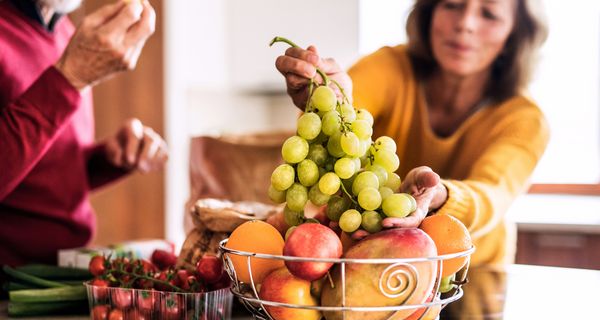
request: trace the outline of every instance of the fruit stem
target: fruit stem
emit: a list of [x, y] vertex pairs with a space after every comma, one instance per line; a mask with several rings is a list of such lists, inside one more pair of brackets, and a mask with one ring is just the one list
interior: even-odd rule
[[[314, 81], [311, 77], [309, 84], [308, 97], [311, 97], [312, 95], [313, 90], [314, 86]], [[310, 104], [310, 99], [307, 99], [306, 102], [305, 108], [305, 112], [309, 112], [312, 111], [312, 108]]]
[[350, 102], [346, 94], [344, 89], [336, 80], [332, 79], [331, 78], [331, 82], [335, 84], [338, 88], [342, 94], [343, 98], [343, 99], [346, 103], [350, 104]]
[[343, 183], [340, 183], [340, 185], [343, 191], [355, 205], [358, 205], [358, 202], [353, 199], [353, 198], [346, 189]]
[[[271, 41], [269, 45], [270, 46], [278, 42], [282, 42], [286, 43], [292, 47], [299, 48], [299, 46], [290, 40], [284, 37], [276, 36]], [[330, 82], [330, 80], [324, 72], [317, 67], [316, 70], [318, 74], [322, 77], [325, 85], [328, 86]]]
[[331, 288], [334, 289], [335, 289], [335, 285], [331, 276], [330, 271], [327, 272], [327, 277], [329, 281], [330, 285]]
[[[128, 282], [131, 284], [135, 282], [135, 280], [140, 279], [148, 280], [153, 282], [156, 283], [164, 285], [172, 289], [176, 292], [185, 292], [185, 291], [178, 287], [173, 285], [170, 283], [166, 281], [160, 280], [150, 276], [127, 272], [128, 271], [118, 271], [123, 274], [131, 276], [133, 278]], [[117, 277], [114, 278], [118, 279]]]

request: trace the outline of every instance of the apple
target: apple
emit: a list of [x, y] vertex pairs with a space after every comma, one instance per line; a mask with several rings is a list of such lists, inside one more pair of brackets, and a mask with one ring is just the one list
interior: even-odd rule
[[[317, 258], [340, 258], [343, 251], [341, 241], [334, 231], [324, 225], [313, 223], [306, 223], [297, 227], [289, 236], [284, 246], [283, 253], [286, 256]], [[312, 281], [322, 278], [328, 271], [334, 263], [328, 262], [296, 261], [285, 261], [285, 265], [293, 275], [305, 280]]]
[[[298, 305], [311, 306], [318, 306], [317, 299], [310, 294], [311, 282], [298, 278], [291, 274], [287, 268], [283, 267], [272, 271], [264, 280], [260, 288], [259, 297], [264, 301], [278, 302]], [[277, 307], [265, 305], [265, 309], [274, 320], [317, 320], [321, 319], [321, 313], [316, 310]]]

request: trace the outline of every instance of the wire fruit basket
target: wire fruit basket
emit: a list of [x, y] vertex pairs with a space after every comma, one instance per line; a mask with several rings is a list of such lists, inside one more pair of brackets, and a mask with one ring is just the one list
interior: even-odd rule
[[[464, 295], [461, 287], [467, 280], [470, 256], [475, 251], [474, 247], [461, 252], [431, 257], [413, 258], [335, 259], [294, 257], [288, 256], [256, 253], [236, 250], [226, 247], [228, 238], [220, 242], [219, 247], [223, 255], [225, 269], [232, 281], [231, 291], [249, 311], [253, 314], [254, 318], [263, 320], [274, 319], [267, 309], [275, 307], [309, 310], [314, 310], [324, 313], [327, 319], [340, 319], [344, 320], [355, 319], [392, 319], [424, 319], [431, 308], [438, 308], [435, 317], [444, 306], [459, 299]], [[285, 303], [261, 299], [259, 295], [261, 285], [256, 283], [252, 276], [251, 258], [286, 261], [315, 262], [333, 263], [335, 271], [340, 280], [341, 288], [341, 298], [338, 306], [316, 306]], [[376, 282], [380, 293], [387, 298], [406, 297], [405, 301], [395, 305], [366, 305], [348, 303], [347, 291], [348, 287], [347, 270], [357, 265], [372, 266], [378, 266], [377, 270], [381, 270]], [[419, 281], [429, 281], [433, 279], [419, 279], [418, 263], [427, 263], [436, 265], [433, 286], [430, 296], [424, 303], [407, 303], [416, 290]], [[452, 289], [444, 293], [439, 292], [442, 275], [442, 261], [456, 258], [466, 258], [466, 264], [455, 275]], [[244, 257], [250, 278], [249, 284], [240, 281], [229, 255]], [[420, 315], [409, 317], [415, 312], [419, 311]]]

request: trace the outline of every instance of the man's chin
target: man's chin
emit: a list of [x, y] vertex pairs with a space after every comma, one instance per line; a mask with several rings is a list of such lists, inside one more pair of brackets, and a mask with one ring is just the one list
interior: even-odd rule
[[46, 6], [53, 9], [55, 13], [62, 14], [67, 14], [77, 9], [81, 4], [83, 0], [37, 0], [41, 5]]

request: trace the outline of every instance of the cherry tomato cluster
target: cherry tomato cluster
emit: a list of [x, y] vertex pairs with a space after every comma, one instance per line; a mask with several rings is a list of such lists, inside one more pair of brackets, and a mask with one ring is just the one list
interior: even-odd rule
[[[102, 320], [127, 319], [184, 319], [190, 299], [201, 299], [204, 293], [229, 287], [230, 279], [224, 270], [221, 259], [215, 256], [207, 255], [199, 260], [194, 270], [176, 267], [168, 263], [160, 264], [161, 268], [151, 262], [141, 259], [130, 260], [126, 258], [119, 258], [111, 260], [103, 256], [96, 256], [91, 259], [89, 266], [90, 272], [96, 277], [90, 282], [93, 300], [92, 318]], [[197, 295], [186, 295], [186, 293], [200, 293]]]

